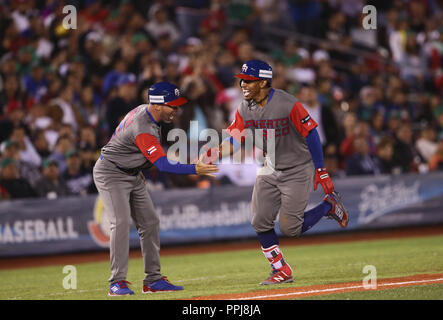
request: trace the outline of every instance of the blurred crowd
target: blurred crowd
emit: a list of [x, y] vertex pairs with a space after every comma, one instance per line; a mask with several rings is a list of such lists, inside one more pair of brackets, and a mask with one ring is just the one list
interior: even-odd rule
[[[333, 178], [358, 175], [421, 173], [443, 169], [443, 4], [437, 0], [420, 0], [366, 1], [360, 0], [274, 1], [270, 0], [106, 1], [0, 0], [0, 199], [31, 197], [55, 198], [70, 195], [84, 195], [96, 192], [92, 177], [92, 168], [100, 152], [125, 114], [138, 105], [146, 102], [146, 91], [154, 82], [167, 81], [177, 84], [189, 101], [174, 124], [162, 124], [163, 142], [168, 148], [167, 133], [173, 126], [190, 132], [190, 120], [198, 121], [199, 130], [212, 127], [220, 132], [229, 125], [242, 96], [238, 83], [233, 76], [245, 61], [256, 58], [269, 62], [274, 70], [273, 87], [285, 90], [298, 98], [318, 124], [327, 168]], [[217, 179], [162, 174], [154, 169], [145, 172], [150, 190], [186, 187], [207, 188], [215, 184], [253, 184], [256, 167], [225, 164]], [[361, 25], [366, 15], [361, 12], [365, 4], [376, 7], [376, 29], [365, 30]], [[66, 21], [66, 4], [76, 8], [75, 20]], [[68, 22], [72, 29], [63, 27]]]

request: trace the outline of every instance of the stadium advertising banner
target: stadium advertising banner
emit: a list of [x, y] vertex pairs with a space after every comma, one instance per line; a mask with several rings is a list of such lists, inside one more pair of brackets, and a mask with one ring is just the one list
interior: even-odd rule
[[[109, 246], [109, 223], [100, 198], [94, 195], [84, 197], [69, 197], [55, 200], [37, 199], [6, 201], [0, 202], [0, 257], [36, 255], [101, 250]], [[344, 204], [350, 213], [350, 220], [347, 229], [341, 229], [334, 220], [324, 219], [307, 233], [343, 232], [355, 230], [443, 223], [443, 173], [431, 174], [348, 178], [334, 180], [336, 188], [342, 196]], [[252, 187], [242, 187], [224, 186], [208, 189], [179, 189], [151, 192], [151, 196], [160, 218], [160, 236], [162, 244], [178, 244], [227, 239], [249, 238], [256, 235], [250, 224], [251, 215], [250, 206]], [[312, 194], [307, 210], [322, 200], [323, 194], [318, 190]], [[139, 241], [136, 229], [132, 225], [130, 241], [131, 248], [139, 247]]]

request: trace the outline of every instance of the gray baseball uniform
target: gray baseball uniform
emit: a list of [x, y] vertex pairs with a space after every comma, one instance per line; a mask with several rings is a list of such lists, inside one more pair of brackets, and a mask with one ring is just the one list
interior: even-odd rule
[[140, 170], [151, 167], [156, 160], [165, 154], [160, 143], [160, 127], [148, 112], [147, 105], [140, 105], [127, 114], [115, 131], [111, 139], [102, 149], [102, 154], [95, 164], [93, 172], [94, 180], [104, 205], [105, 210], [109, 218], [111, 227], [110, 240], [110, 254], [111, 272], [110, 283], [125, 280], [128, 271], [129, 251], [129, 231], [132, 218], [139, 234], [145, 270], [144, 284], [148, 284], [161, 279], [160, 264], [159, 218], [155, 210], [151, 199], [146, 187], [144, 177]]
[[[235, 139], [239, 141], [243, 138], [237, 134], [245, 129], [251, 129], [252, 133], [258, 129], [263, 129], [265, 138], [268, 129], [275, 129], [275, 164], [271, 174], [258, 174], [254, 187], [252, 198], [252, 225], [256, 232], [265, 232], [274, 228], [274, 222], [280, 211], [279, 226], [283, 234], [290, 236], [299, 236], [304, 219], [304, 211], [307, 205], [310, 193], [313, 189], [314, 175], [314, 166], [311, 155], [307, 146], [305, 139], [309, 132], [317, 126], [316, 122], [311, 118], [303, 106], [296, 98], [282, 90], [276, 89], [271, 89], [267, 103], [265, 107], [261, 107], [244, 100], [237, 110], [233, 123], [229, 126], [228, 130]], [[262, 170], [270, 171], [266, 167]], [[266, 152], [266, 143], [263, 148]]]

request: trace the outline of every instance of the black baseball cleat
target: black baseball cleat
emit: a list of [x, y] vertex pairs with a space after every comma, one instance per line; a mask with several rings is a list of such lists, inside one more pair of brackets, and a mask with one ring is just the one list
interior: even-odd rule
[[327, 194], [324, 199], [324, 201], [326, 201], [332, 205], [331, 209], [328, 213], [328, 218], [336, 220], [342, 228], [345, 228], [348, 224], [348, 216], [347, 211], [341, 201], [341, 199], [338, 193], [338, 192], [335, 191], [330, 194]]

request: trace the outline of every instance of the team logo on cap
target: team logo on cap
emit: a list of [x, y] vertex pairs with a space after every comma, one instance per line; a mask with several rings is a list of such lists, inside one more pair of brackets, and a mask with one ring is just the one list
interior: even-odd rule
[[248, 67], [247, 64], [243, 64], [242, 68], [242, 72], [247, 72]]
[[174, 91], [174, 92], [176, 96], [180, 96], [180, 92], [178, 88], [177, 87]]

